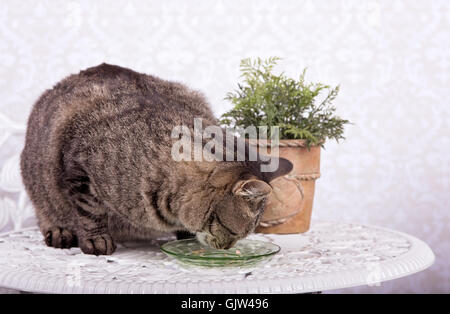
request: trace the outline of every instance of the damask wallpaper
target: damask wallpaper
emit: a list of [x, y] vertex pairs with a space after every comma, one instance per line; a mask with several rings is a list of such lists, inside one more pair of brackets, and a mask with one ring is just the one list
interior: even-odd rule
[[284, 58], [279, 69], [295, 77], [304, 67], [308, 67], [307, 79], [342, 86], [335, 104], [341, 116], [354, 122], [346, 131], [346, 140], [340, 143], [328, 142], [322, 156], [322, 176], [317, 182], [313, 222], [319, 220], [353, 222], [384, 226], [409, 233], [427, 242], [436, 253], [436, 262], [431, 268], [419, 274], [373, 287], [362, 287], [332, 292], [429, 292], [450, 293], [449, 205], [450, 151], [449, 128], [450, 2], [446, 0], [423, 1], [419, 0], [298, 0], [268, 1], [264, 0], [114, 1], [20, 1], [0, 0], [0, 231], [12, 230], [35, 224], [34, 214], [23, 188], [19, 172], [19, 155], [22, 149], [26, 122], [32, 104], [41, 93], [66, 75], [103, 62], [117, 64], [162, 77], [183, 82], [205, 93], [217, 116], [232, 106], [223, 99], [226, 93], [236, 87], [239, 76], [239, 60], [245, 57], [279, 56]]

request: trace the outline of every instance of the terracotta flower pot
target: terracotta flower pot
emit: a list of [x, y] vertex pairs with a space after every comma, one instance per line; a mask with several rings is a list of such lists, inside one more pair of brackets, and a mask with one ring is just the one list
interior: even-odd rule
[[[285, 234], [292, 233], [302, 233], [309, 230], [314, 196], [315, 184], [315, 180], [320, 177], [320, 146], [312, 146], [308, 149], [304, 140], [280, 140], [279, 147], [279, 156], [290, 160], [294, 166], [292, 171], [288, 175], [278, 178], [271, 183], [274, 189], [267, 201], [265, 211], [256, 232]], [[273, 154], [270, 150], [270, 142], [250, 140], [250, 145], [255, 146], [261, 151], [261, 147], [265, 147], [268, 154]]]

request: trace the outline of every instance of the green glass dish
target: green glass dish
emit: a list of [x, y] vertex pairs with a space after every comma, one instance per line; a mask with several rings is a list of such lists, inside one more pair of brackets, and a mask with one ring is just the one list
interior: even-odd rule
[[278, 245], [268, 242], [244, 239], [240, 240], [230, 249], [222, 250], [211, 248], [203, 245], [194, 238], [168, 242], [162, 245], [161, 250], [168, 255], [173, 257], [182, 262], [187, 264], [199, 266], [216, 267], [241, 266], [252, 265], [262, 260], [279, 252], [280, 248]]

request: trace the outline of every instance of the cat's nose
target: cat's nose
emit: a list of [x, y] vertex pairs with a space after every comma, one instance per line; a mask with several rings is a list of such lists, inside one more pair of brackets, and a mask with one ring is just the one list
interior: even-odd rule
[[228, 249], [232, 247], [237, 241], [237, 239], [225, 239], [221, 241], [216, 241], [217, 249]]
[[211, 235], [207, 233], [197, 233], [196, 237], [197, 237], [198, 241], [204, 245], [217, 249], [228, 249], [232, 247], [237, 241], [239, 239], [235, 238], [221, 238]]
[[232, 241], [226, 244], [223, 248], [224, 249], [228, 249], [234, 246], [234, 244], [238, 241], [236, 240], [232, 240]]

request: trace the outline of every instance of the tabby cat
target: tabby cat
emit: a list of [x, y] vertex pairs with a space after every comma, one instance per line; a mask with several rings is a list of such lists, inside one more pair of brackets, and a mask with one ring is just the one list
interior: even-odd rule
[[171, 156], [172, 141], [171, 132], [175, 126], [184, 125], [193, 130], [194, 118], [202, 118], [205, 125], [218, 125], [217, 121], [204, 97], [182, 85], [113, 65], [102, 64], [66, 78], [44, 93], [35, 104], [28, 121], [25, 146], [21, 155], [21, 172], [26, 189], [36, 211], [40, 229], [48, 246], [63, 248], [79, 246], [85, 254], [112, 254], [116, 247], [115, 242], [127, 240], [144, 240], [153, 237], [155, 231], [164, 232], [186, 231], [196, 235], [200, 241], [216, 248], [227, 248], [253, 231], [264, 209], [264, 202], [271, 189], [269, 182], [279, 176], [284, 175], [292, 169], [292, 163], [280, 158], [278, 170], [270, 173], [260, 172], [259, 161], [175, 161]]

